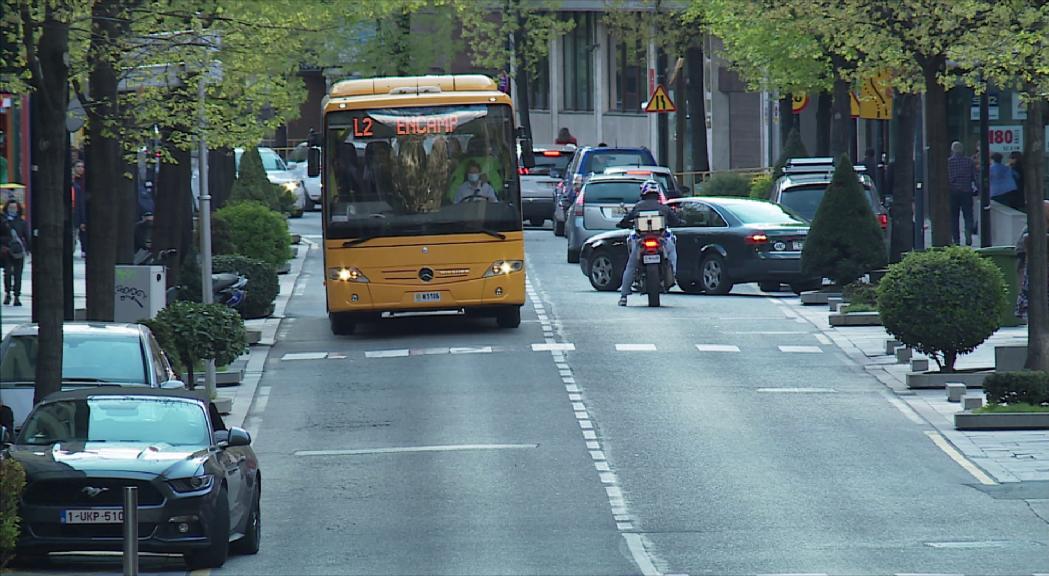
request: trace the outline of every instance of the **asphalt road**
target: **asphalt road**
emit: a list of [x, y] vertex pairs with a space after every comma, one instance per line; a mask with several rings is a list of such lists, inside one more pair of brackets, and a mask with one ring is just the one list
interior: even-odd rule
[[[1017, 492], [981, 484], [929, 438], [933, 428], [892, 403], [883, 386], [775, 300], [793, 295], [765, 295], [752, 286], [739, 286], [726, 298], [671, 294], [661, 309], [648, 309], [636, 295], [627, 309], [616, 307], [617, 294], [593, 292], [577, 266], [564, 263], [564, 241], [544, 229], [526, 234], [531, 297], [519, 330], [499, 330], [490, 319], [430, 318], [388, 320], [339, 338], [328, 332], [319, 252], [310, 254], [256, 397], [253, 433], [263, 472], [263, 545], [257, 556], [235, 557], [213, 574], [256, 576], [272, 574], [837, 574], [858, 575], [919, 573], [1009, 575], [1049, 573], [1049, 526]], [[316, 213], [292, 225], [308, 237], [318, 234]]]

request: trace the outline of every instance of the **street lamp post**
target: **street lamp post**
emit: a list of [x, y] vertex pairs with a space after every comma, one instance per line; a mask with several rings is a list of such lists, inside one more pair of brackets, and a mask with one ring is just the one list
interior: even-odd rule
[[[210, 203], [211, 199], [208, 188], [208, 150], [206, 134], [207, 121], [205, 104], [206, 100], [207, 63], [206, 57], [199, 76], [198, 86], [199, 139], [198, 143], [199, 213], [202, 303], [213, 304], [212, 259], [210, 217]], [[205, 384], [209, 398], [214, 399], [217, 395], [215, 381], [215, 366], [214, 359], [208, 359], [206, 363], [205, 376]], [[198, 19], [198, 35], [203, 35]]]

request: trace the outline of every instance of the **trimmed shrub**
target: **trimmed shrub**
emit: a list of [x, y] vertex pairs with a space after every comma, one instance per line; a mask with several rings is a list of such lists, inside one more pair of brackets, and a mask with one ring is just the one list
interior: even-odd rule
[[[281, 199], [285, 191], [282, 187], [270, 182], [263, 166], [260, 154], [257, 147], [248, 147], [242, 152], [237, 177], [233, 184], [227, 205], [243, 202], [258, 202], [275, 211], [280, 212], [285, 201]], [[292, 194], [292, 203], [295, 198]]]
[[876, 286], [864, 282], [856, 281], [845, 286], [842, 291], [843, 298], [851, 305], [862, 305], [873, 308], [877, 305], [877, 291]]
[[1044, 371], [1019, 371], [990, 374], [984, 381], [983, 388], [989, 404], [1012, 404], [1025, 403], [1037, 406], [1038, 405], [1049, 404], [1049, 375]]
[[228, 228], [230, 245], [237, 254], [264, 261], [276, 267], [280, 266], [292, 256], [290, 247], [291, 241], [286, 220], [278, 213], [257, 202], [242, 202], [227, 206], [215, 212], [213, 219], [223, 221], [220, 225]]
[[763, 200], [769, 200], [771, 195], [773, 180], [770, 174], [761, 174], [752, 178], [749, 195], [751, 198]]
[[968, 247], [951, 246], [910, 253], [902, 261], [891, 266], [878, 285], [878, 307], [885, 329], [902, 343], [933, 358], [944, 372], [952, 372], [958, 356], [972, 351], [998, 329], [1001, 312], [1007, 304], [1003, 276], [993, 263]]
[[18, 504], [26, 482], [24, 469], [19, 462], [9, 457], [0, 457], [0, 568], [5, 567], [12, 557], [19, 534], [21, 519], [18, 514]]
[[138, 322], [150, 329], [160, 347], [165, 353], [175, 372], [181, 376], [186, 368], [182, 363], [180, 357], [176, 354], [176, 350], [174, 342], [174, 336], [168, 323], [154, 319], [145, 319]]
[[750, 193], [750, 182], [745, 176], [730, 172], [720, 172], [712, 174], [709, 179], [702, 183], [701, 195], [706, 196], [725, 196], [748, 197]]
[[802, 270], [806, 275], [831, 278], [838, 285], [846, 285], [868, 272], [886, 264], [886, 252], [883, 233], [877, 223], [862, 186], [847, 156], [842, 156], [838, 161], [832, 180], [825, 192], [812, 223], [802, 251]]
[[797, 127], [793, 127], [789, 133], [780, 156], [773, 168], [772, 177], [773, 181], [777, 179], [783, 175], [783, 171], [787, 161], [793, 158], [808, 158], [810, 155], [804, 145]]
[[168, 325], [160, 330], [170, 331], [169, 349], [164, 352], [177, 358], [188, 373], [186, 383], [193, 388], [195, 381], [194, 367], [199, 360], [214, 359], [218, 365], [228, 365], [246, 350], [244, 321], [235, 311], [219, 304], [208, 305], [184, 301], [178, 301], [170, 304], [158, 313], [153, 322]]
[[280, 289], [277, 271], [275, 267], [264, 261], [237, 255], [221, 255], [213, 258], [213, 273], [233, 273], [242, 275], [249, 281], [246, 290], [246, 298], [238, 310], [243, 318], [262, 318], [268, 316], [272, 305]]

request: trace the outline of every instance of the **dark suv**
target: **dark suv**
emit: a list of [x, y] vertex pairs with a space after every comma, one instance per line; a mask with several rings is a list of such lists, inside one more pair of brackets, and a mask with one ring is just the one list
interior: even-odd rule
[[591, 175], [604, 173], [605, 169], [614, 166], [649, 166], [656, 165], [655, 158], [647, 148], [582, 147], [576, 151], [561, 180], [557, 185], [554, 192], [553, 227], [555, 236], [565, 236], [566, 210], [573, 204], [576, 195]]

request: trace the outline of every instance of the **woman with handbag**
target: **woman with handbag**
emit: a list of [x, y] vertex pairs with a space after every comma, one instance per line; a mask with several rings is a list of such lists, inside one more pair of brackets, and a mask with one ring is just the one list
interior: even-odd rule
[[21, 306], [20, 296], [23, 272], [25, 261], [30, 251], [28, 227], [23, 217], [23, 210], [21, 204], [13, 198], [6, 202], [0, 221], [0, 241], [3, 247], [0, 251], [4, 254], [4, 305], [11, 304], [15, 306]]

